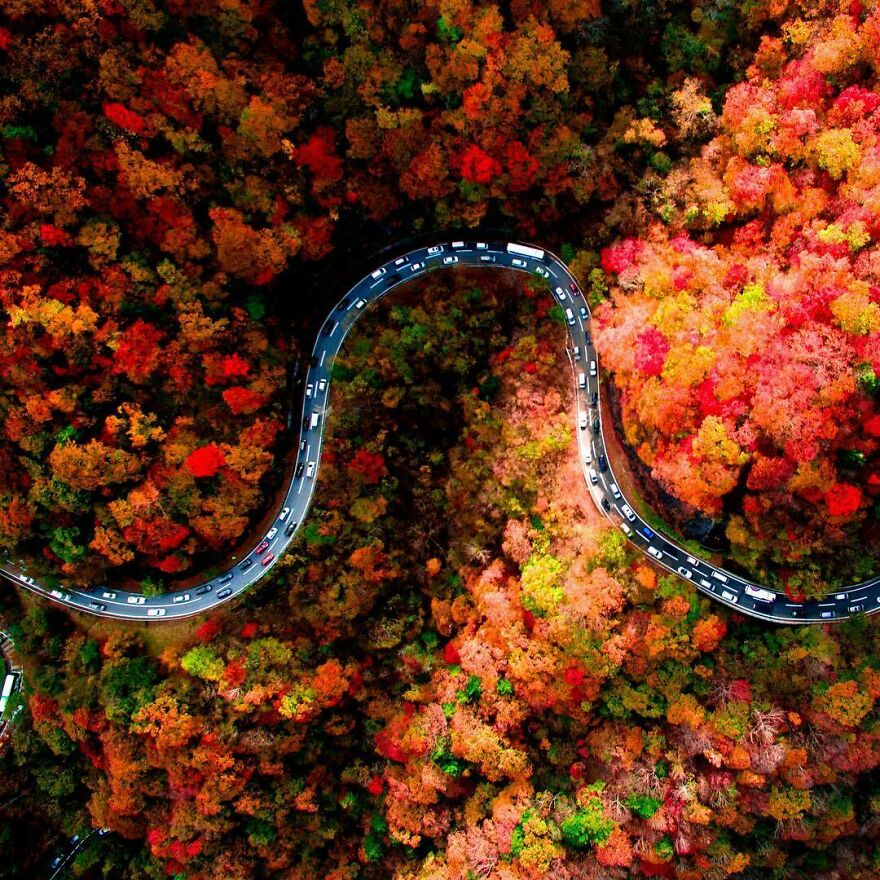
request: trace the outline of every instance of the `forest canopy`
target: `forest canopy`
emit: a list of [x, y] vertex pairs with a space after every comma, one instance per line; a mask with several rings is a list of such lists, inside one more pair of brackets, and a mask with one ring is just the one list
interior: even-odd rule
[[651, 199], [657, 218], [640, 236], [625, 238], [602, 250], [602, 267], [611, 279], [611, 299], [597, 311], [597, 345], [619, 391], [625, 437], [662, 486], [692, 510], [724, 518], [734, 557], [760, 578], [787, 587], [792, 594], [815, 593], [871, 575], [877, 562], [880, 477], [880, 379], [880, 200], [880, 104], [876, 42], [880, 18], [860, 11], [786, 22], [781, 37], [764, 36], [745, 80], [728, 90], [715, 135], [694, 158], [672, 171]]
[[[145, 592], [163, 591], [226, 561], [257, 528], [289, 473], [291, 372], [333, 301], [391, 245], [491, 231], [551, 247], [573, 269], [596, 316], [595, 337], [638, 485], [677, 529], [698, 518], [721, 524], [734, 561], [796, 597], [872, 567], [880, 493], [880, 281], [877, 264], [880, 11], [869, 2], [473, 0], [0, 0], [0, 551], [27, 560], [44, 582], [139, 584]], [[433, 274], [393, 294], [355, 329], [335, 364], [316, 501], [289, 552], [241, 601], [190, 621], [143, 629], [69, 614], [27, 593], [0, 593], [0, 615], [25, 672], [23, 721], [0, 758], [0, 879], [43, 875], [62, 836], [109, 828], [78, 854], [70, 871], [81, 878], [412, 880], [571, 880], [877, 877], [880, 818], [880, 646], [870, 617], [836, 627], [768, 628], [719, 607], [633, 549], [587, 499], [577, 447], [562, 314], [538, 279], [459, 271]]]

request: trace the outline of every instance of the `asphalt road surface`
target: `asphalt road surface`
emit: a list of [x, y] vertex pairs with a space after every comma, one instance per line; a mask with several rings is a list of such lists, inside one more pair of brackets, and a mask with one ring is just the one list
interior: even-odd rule
[[507, 242], [456, 241], [417, 249], [389, 261], [355, 284], [330, 312], [316, 340], [305, 379], [299, 449], [286, 496], [269, 533], [247, 556], [218, 576], [185, 590], [148, 597], [114, 588], [45, 587], [29, 573], [21, 561], [6, 560], [0, 573], [16, 584], [70, 608], [105, 617], [143, 621], [178, 619], [202, 613], [237, 597], [270, 572], [302, 526], [313, 498], [320, 461], [333, 362], [353, 324], [379, 299], [399, 285], [433, 270], [463, 266], [513, 269], [546, 279], [566, 317], [570, 359], [576, 386], [575, 424], [586, 487], [599, 511], [624, 532], [628, 540], [660, 566], [691, 582], [695, 589], [746, 615], [780, 623], [823, 623], [880, 610], [880, 576], [816, 600], [797, 603], [696, 557], [647, 525], [623, 496], [606, 456], [599, 401], [601, 391], [598, 358], [590, 339], [590, 312], [574, 277], [559, 258], [538, 247]]

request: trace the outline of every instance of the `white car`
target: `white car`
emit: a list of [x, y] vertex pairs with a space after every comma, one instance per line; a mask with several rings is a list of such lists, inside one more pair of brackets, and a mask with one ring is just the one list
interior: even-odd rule
[[573, 358], [575, 362], [579, 362], [581, 359], [581, 351], [579, 346], [573, 346]]
[[541, 266], [536, 266], [534, 269], [535, 273], [544, 278], [549, 278], [550, 274], [548, 270]]
[[411, 273], [414, 273], [421, 270], [425, 268], [425, 262], [417, 262], [410, 265], [410, 269]]
[[133, 595], [134, 596], [129, 596], [126, 600], [128, 604], [137, 605], [143, 605], [146, 601], [146, 597]]
[[584, 456], [584, 463], [587, 465], [591, 465], [593, 461], [592, 450], [587, 450]]
[[290, 507], [284, 507], [281, 511], [278, 517], [278, 521], [285, 521], [290, 512]]
[[459, 258], [456, 256], [445, 256], [442, 261], [444, 265], [451, 265], [459, 262]]
[[489, 254], [480, 255], [480, 260], [483, 262], [495, 262], [497, 258], [493, 255]]
[[323, 393], [327, 387], [327, 378], [322, 378], [318, 383], [318, 391]]
[[165, 616], [166, 612], [166, 608], [149, 608], [148, 611], [148, 616], [154, 617], [158, 617]]
[[609, 484], [609, 488], [612, 494], [615, 499], [620, 499], [621, 495], [620, 491], [616, 483], [613, 482]]
[[567, 298], [567, 294], [565, 292], [562, 287], [556, 287], [555, 291], [558, 298], [561, 302], [565, 302]]
[[633, 533], [630, 527], [625, 523], [620, 523], [620, 529], [627, 537], [631, 537]]
[[567, 323], [572, 327], [575, 323], [575, 317], [573, 312], [569, 307], [565, 312]]
[[381, 267], [370, 274], [373, 279], [377, 279], [386, 273], [386, 267]]
[[658, 560], [662, 558], [662, 552], [657, 548], [650, 544], [647, 549], [650, 555]]
[[514, 258], [511, 262], [514, 267], [523, 268], [527, 268], [528, 264], [526, 261], [518, 258]]
[[693, 576], [693, 573], [688, 569], [684, 567], [680, 566], [677, 568], [677, 572], [683, 577], [690, 580]]
[[400, 258], [396, 259], [394, 265], [398, 267], [404, 264], [408, 261], [408, 257], [405, 257], [405, 256]]
[[599, 481], [598, 480], [598, 475], [594, 468], [590, 467], [588, 469], [588, 475], [591, 485], [597, 485]]
[[723, 599], [735, 605], [738, 601], [738, 596], [734, 593], [726, 589], [721, 591], [721, 595]]
[[185, 593], [183, 594], [178, 594], [173, 597], [173, 603], [182, 603], [190, 601], [190, 593]]
[[585, 430], [587, 426], [587, 417], [586, 413], [582, 412], [579, 417], [579, 426], [580, 430]]
[[597, 365], [595, 360], [591, 360], [589, 368], [591, 377], [597, 377]]
[[443, 246], [433, 246], [427, 249], [427, 255], [437, 255], [443, 252], [444, 248]]
[[110, 591], [105, 591], [101, 593], [103, 598], [110, 600], [115, 600], [117, 595], [116, 592]]
[[306, 473], [307, 478], [311, 478], [314, 476], [316, 465], [314, 461], [310, 461], [307, 466]]
[[481, 250], [489, 249], [488, 248], [488, 243], [484, 242], [476, 242], [476, 249]]
[[355, 305], [358, 310], [363, 309], [366, 303], [366, 301], [365, 300], [361, 298], [356, 301]]
[[312, 398], [314, 391], [314, 387], [313, 383], [309, 383], [306, 387], [306, 398]]
[[628, 504], [623, 504], [620, 509], [623, 514], [627, 520], [631, 521], [635, 521], [635, 515], [631, 508]]
[[274, 538], [278, 531], [277, 527], [272, 527], [268, 532], [265, 539], [270, 541]]

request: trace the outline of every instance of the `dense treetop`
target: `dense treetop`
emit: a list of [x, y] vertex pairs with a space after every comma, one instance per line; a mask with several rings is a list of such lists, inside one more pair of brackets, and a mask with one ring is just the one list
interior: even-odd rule
[[792, 19], [777, 37], [764, 37], [746, 79], [728, 90], [715, 135], [695, 158], [673, 171], [651, 199], [658, 218], [642, 235], [622, 240], [603, 251], [602, 264], [613, 280], [611, 301], [597, 312], [599, 350], [620, 389], [625, 434], [655, 478], [671, 493], [697, 511], [728, 515], [727, 534], [737, 558], [764, 579], [777, 579], [796, 593], [826, 590], [817, 559], [839, 584], [870, 574], [877, 553], [880, 413], [877, 403], [880, 367], [880, 138], [880, 102], [876, 46], [880, 16], [859, 6], [837, 14]]
[[27, 796], [4, 808], [2, 876], [18, 877], [41, 859], [36, 847], [13, 834], [40, 810], [71, 833], [94, 823], [116, 832], [77, 860], [82, 876], [219, 878], [310, 877], [434, 880], [649, 877], [724, 878], [748, 871], [812, 876], [829, 865], [866, 880], [878, 870], [871, 840], [878, 822], [876, 700], [880, 693], [876, 632], [862, 620], [828, 632], [813, 628], [770, 630], [720, 610], [679, 578], [660, 574], [583, 497], [581, 467], [572, 451], [571, 388], [559, 354], [563, 327], [539, 318], [551, 305], [549, 297], [493, 272], [430, 277], [408, 296], [396, 297], [370, 327], [359, 327], [338, 370], [319, 500], [308, 527], [275, 570], [273, 588], [253, 592], [245, 603], [179, 629], [149, 630], [144, 638], [115, 624], [75, 627], [61, 612], [34, 601], [12, 629], [22, 655], [29, 657], [30, 720], [0, 764], [0, 784]]
[[[224, 561], [259, 523], [285, 475], [287, 370], [360, 258], [415, 233], [494, 227], [551, 246], [572, 266], [598, 316], [594, 332], [641, 485], [679, 526], [698, 513], [723, 521], [736, 561], [794, 592], [822, 590], [829, 558], [848, 562], [836, 575], [857, 575], [873, 560], [880, 481], [878, 216], [878, 13], [872, 3], [663, 2], [320, 0], [0, 0], [0, 550], [30, 559], [35, 573], [89, 585], [136, 579], [149, 591]], [[0, 878], [42, 875], [56, 836], [105, 825], [115, 832], [79, 855], [73, 871], [90, 878], [496, 880], [827, 876], [876, 878], [880, 821], [877, 632], [868, 618], [832, 630], [759, 628], [714, 605], [634, 552], [587, 500], [575, 443], [562, 314], [542, 287], [501, 273], [430, 275], [358, 326], [336, 365], [317, 503], [291, 551], [239, 605], [194, 622], [144, 630], [71, 617], [29, 595], [4, 591], [0, 611], [25, 667], [27, 712], [10, 748], [0, 755]]]

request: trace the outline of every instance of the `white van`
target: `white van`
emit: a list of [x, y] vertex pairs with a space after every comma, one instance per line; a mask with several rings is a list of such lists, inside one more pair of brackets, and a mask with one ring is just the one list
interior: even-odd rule
[[311, 415], [310, 426], [311, 429], [315, 429], [319, 425], [320, 417], [320, 412], [314, 410]]
[[746, 585], [744, 591], [747, 595], [756, 600], [765, 603], [771, 604], [776, 601], [777, 595], [771, 591], [762, 588]]
[[582, 389], [586, 388], [586, 376], [583, 371], [579, 371], [578, 376], [578, 388]]

